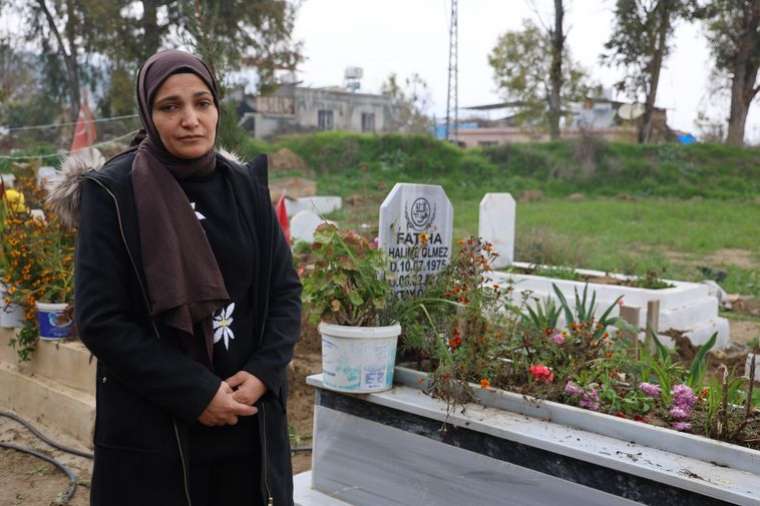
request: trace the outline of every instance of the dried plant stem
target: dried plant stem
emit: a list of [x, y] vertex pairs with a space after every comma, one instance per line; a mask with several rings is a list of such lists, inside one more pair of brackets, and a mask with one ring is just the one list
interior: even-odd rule
[[727, 429], [728, 417], [728, 370], [725, 364], [721, 364], [720, 368], [722, 372], [722, 390], [721, 409], [719, 414], [720, 420], [718, 427], [718, 437], [721, 438]]
[[755, 380], [756, 368], [756, 363], [755, 358], [757, 355], [757, 348], [753, 352], [753, 356], [750, 362], [749, 381], [748, 392], [746, 402], [744, 418], [742, 422], [732, 435], [731, 439], [736, 438], [747, 425], [753, 410], [753, 389]]

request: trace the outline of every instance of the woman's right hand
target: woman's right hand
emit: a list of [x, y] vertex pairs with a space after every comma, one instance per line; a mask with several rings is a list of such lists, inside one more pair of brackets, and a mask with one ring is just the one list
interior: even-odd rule
[[210, 403], [198, 418], [199, 423], [208, 426], [236, 425], [239, 416], [250, 416], [257, 413], [257, 408], [236, 401], [233, 396], [234, 391], [226, 382], [222, 381], [219, 388]]

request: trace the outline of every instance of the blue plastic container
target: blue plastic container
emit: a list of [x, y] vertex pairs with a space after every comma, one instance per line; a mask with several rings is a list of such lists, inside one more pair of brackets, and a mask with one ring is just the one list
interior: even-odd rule
[[61, 340], [70, 336], [72, 329], [73, 322], [66, 310], [69, 304], [63, 303], [49, 303], [37, 302], [37, 315], [39, 330], [39, 337], [43, 340]]

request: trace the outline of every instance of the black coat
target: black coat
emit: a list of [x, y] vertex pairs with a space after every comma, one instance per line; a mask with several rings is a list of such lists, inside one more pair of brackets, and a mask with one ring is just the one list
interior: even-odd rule
[[[85, 173], [81, 183], [80, 219], [76, 261], [76, 319], [81, 340], [98, 359], [96, 399], [95, 460], [91, 491], [91, 504], [109, 506], [187, 505], [190, 501], [188, 490], [188, 427], [197, 420], [218, 389], [221, 379], [183, 353], [169, 334], [164, 335], [149, 316], [144, 274], [141, 263], [140, 238], [131, 182], [133, 152], [116, 157], [99, 170]], [[267, 188], [254, 168], [245, 167], [219, 156], [217, 162], [226, 166], [237, 198], [254, 229], [259, 247], [255, 260], [253, 292], [256, 351], [243, 368], [261, 379], [269, 389], [257, 404], [262, 452], [262, 495], [277, 506], [292, 506], [292, 476], [286, 414], [287, 396], [286, 368], [300, 332], [300, 283], [293, 267], [291, 253], [276, 220]], [[266, 173], [266, 161], [263, 157], [256, 161]]]

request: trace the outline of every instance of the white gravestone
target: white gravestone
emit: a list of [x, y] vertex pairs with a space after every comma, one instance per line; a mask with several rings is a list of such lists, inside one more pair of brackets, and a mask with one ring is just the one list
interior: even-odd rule
[[290, 222], [290, 231], [292, 240], [294, 243], [298, 241], [304, 241], [310, 243], [310, 244], [314, 242], [314, 234], [318, 226], [326, 221], [316, 214], [307, 210], [302, 210], [295, 215]]
[[435, 185], [397, 183], [380, 206], [379, 239], [379, 248], [388, 256], [389, 264], [390, 278], [396, 292], [417, 293], [423, 288], [428, 279], [442, 270], [450, 261], [452, 252], [453, 216], [453, 208], [442, 187]]
[[509, 266], [514, 260], [515, 230], [516, 204], [512, 196], [508, 193], [487, 193], [480, 203], [479, 224], [479, 237], [493, 245], [495, 251], [498, 255], [493, 262], [492, 268], [501, 268]]

